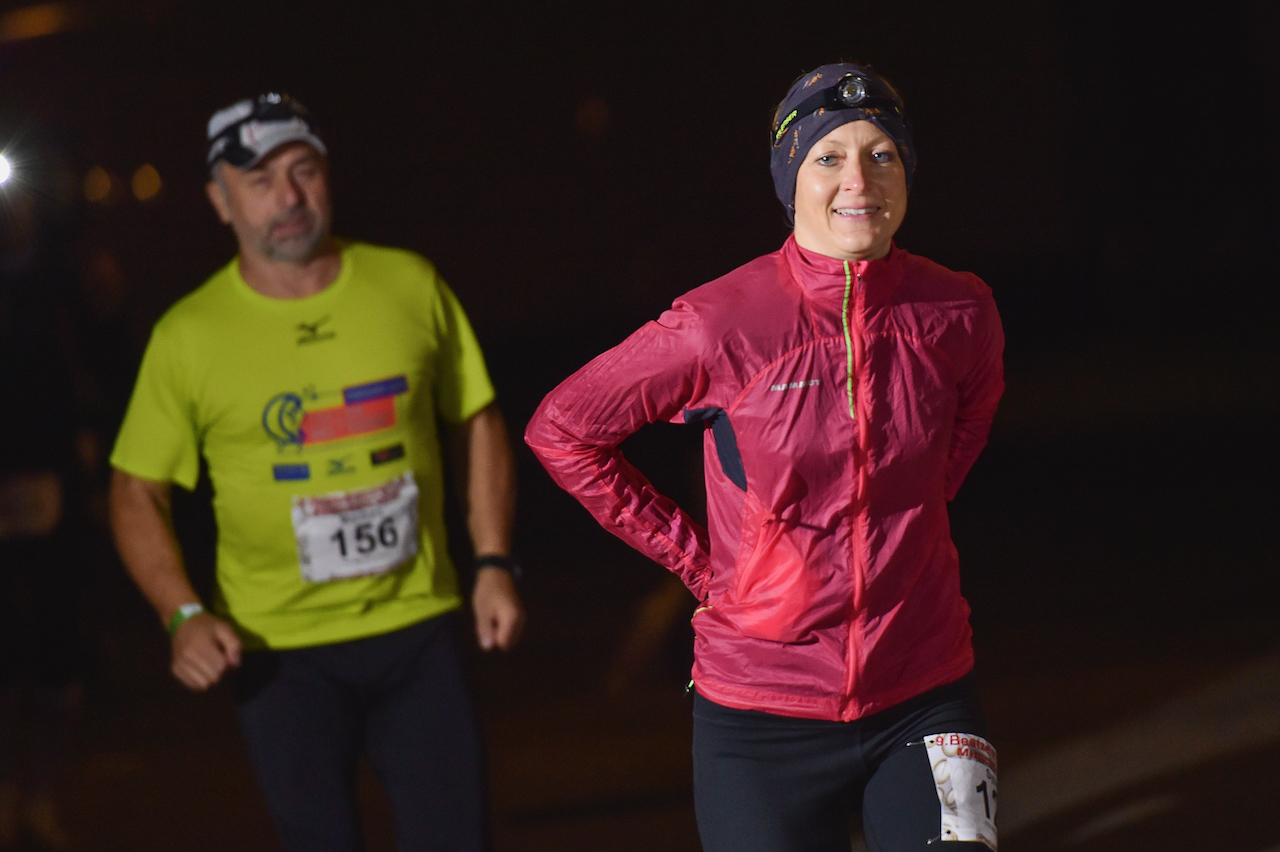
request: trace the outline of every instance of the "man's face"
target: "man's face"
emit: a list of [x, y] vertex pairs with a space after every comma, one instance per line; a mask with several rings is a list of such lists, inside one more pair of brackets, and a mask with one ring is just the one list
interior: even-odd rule
[[207, 189], [210, 200], [222, 221], [233, 228], [242, 255], [249, 254], [277, 262], [296, 263], [308, 261], [327, 245], [329, 239], [331, 212], [326, 158], [305, 142], [294, 142], [282, 146], [271, 152], [252, 168], [238, 169], [220, 161]]

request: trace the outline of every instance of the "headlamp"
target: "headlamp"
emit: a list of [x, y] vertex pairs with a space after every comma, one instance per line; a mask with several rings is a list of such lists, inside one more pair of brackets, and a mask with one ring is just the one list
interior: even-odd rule
[[833, 85], [815, 92], [782, 117], [774, 132], [773, 145], [778, 148], [790, 126], [797, 120], [824, 109], [860, 109], [877, 112], [887, 111], [901, 117], [902, 113], [901, 105], [894, 93], [877, 84], [875, 80], [851, 72], [844, 75]]
[[12, 166], [8, 158], [4, 155], [0, 153], [0, 185], [5, 184], [11, 176], [13, 171]]
[[838, 100], [845, 106], [851, 108], [856, 107], [864, 101], [867, 95], [866, 87], [862, 79], [850, 74], [841, 79], [835, 87], [835, 93]]

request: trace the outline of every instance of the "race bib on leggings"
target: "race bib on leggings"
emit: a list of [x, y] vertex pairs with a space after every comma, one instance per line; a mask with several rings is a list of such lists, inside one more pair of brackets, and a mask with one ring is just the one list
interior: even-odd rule
[[418, 550], [418, 489], [411, 471], [398, 478], [369, 489], [308, 497], [294, 497], [292, 504], [292, 518], [303, 579], [312, 583], [384, 573], [414, 557]]
[[962, 733], [939, 733], [924, 737], [941, 807], [941, 841], [980, 841], [993, 850], [997, 849], [996, 815], [997, 811], [997, 766], [996, 751], [988, 741], [975, 735]]

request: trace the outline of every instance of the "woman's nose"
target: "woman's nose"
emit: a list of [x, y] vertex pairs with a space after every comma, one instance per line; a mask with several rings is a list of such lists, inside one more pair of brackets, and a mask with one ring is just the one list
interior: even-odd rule
[[841, 188], [855, 192], [862, 192], [866, 185], [866, 176], [862, 163], [851, 157], [847, 162], [841, 176]]

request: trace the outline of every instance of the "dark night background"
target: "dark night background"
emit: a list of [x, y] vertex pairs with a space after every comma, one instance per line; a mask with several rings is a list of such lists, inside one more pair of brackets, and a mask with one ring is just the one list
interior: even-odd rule
[[[1280, 404], [1277, 271], [1280, 15], [1274, 3], [1146, 4], [1083, 2], [504, 5], [260, 2], [193, 5], [167, 0], [37, 6], [61, 15], [60, 31], [40, 36], [18, 28], [30, 4], [0, 2], [0, 131], [60, 153], [71, 179], [80, 240], [115, 270], [117, 358], [132, 370], [153, 320], [229, 258], [234, 244], [204, 201], [204, 124], [215, 109], [266, 89], [289, 91], [317, 114], [332, 158], [337, 233], [415, 249], [433, 259], [462, 299], [479, 333], [514, 437], [557, 381], [695, 286], [778, 246], [788, 233], [769, 178], [766, 137], [772, 107], [800, 72], [839, 58], [870, 62], [900, 86], [913, 121], [921, 161], [899, 245], [989, 282], [1005, 319], [1008, 391], [988, 448], [951, 510], [1009, 813], [1054, 749], [1079, 745], [1098, 760], [1096, 771], [1047, 778], [1080, 796], [1002, 827], [1005, 850], [1277, 849], [1264, 780], [1280, 755], [1276, 663], [1250, 699], [1227, 704], [1250, 719], [1244, 741], [1203, 723], [1204, 755], [1107, 787], [1098, 777], [1125, 775], [1091, 749], [1110, 733], [1138, 724], [1280, 649], [1275, 423]], [[606, 534], [544, 475], [521, 444], [518, 547], [527, 565], [528, 640], [508, 658], [471, 661], [493, 769], [494, 823], [500, 849], [696, 849], [688, 771], [687, 600], [668, 592], [662, 573]], [[80, 589], [93, 662], [81, 733], [59, 803], [79, 849], [275, 849], [236, 737], [226, 695], [188, 696], [167, 677], [163, 631], [97, 541]], [[692, 430], [660, 425], [627, 441], [635, 460], [664, 490], [697, 507], [701, 441]], [[193, 572], [208, 571], [209, 521], [199, 493], [179, 506]], [[162, 176], [162, 192], [144, 203], [129, 193], [130, 174], [147, 162]], [[86, 201], [80, 182], [96, 166], [118, 183], [102, 202]], [[385, 808], [369, 785], [371, 848], [386, 848]], [[103, 393], [128, 393], [107, 369]], [[1186, 745], [1151, 741], [1139, 756]]]

